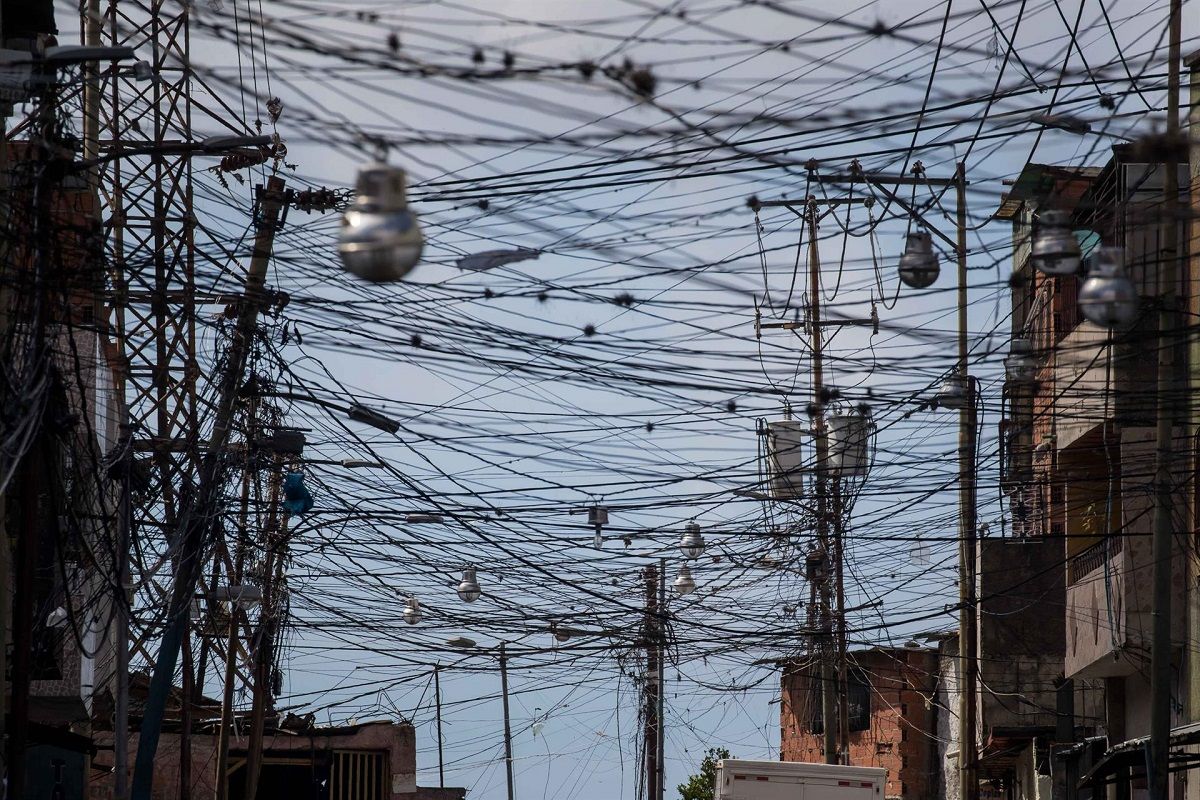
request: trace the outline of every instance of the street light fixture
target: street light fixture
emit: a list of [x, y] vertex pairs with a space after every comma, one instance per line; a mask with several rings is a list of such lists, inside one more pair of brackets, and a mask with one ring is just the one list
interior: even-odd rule
[[476, 567], [464, 568], [462, 579], [456, 590], [460, 599], [467, 603], [475, 602], [481, 595], [481, 588], [476, 578]]
[[908, 233], [905, 250], [899, 260], [899, 274], [903, 283], [912, 288], [922, 289], [931, 286], [939, 276], [940, 270], [936, 255], [933, 250], [931, 234], [927, 231], [919, 230]]
[[1010, 351], [1004, 360], [1006, 374], [1009, 380], [1015, 383], [1032, 383], [1036, 377], [1037, 361], [1032, 352], [1032, 344], [1028, 338], [1018, 337], [1011, 340]]
[[421, 621], [422, 617], [419, 601], [414, 597], [408, 597], [405, 608], [403, 612], [403, 618], [405, 623], [411, 625], [417, 624]]
[[969, 407], [970, 401], [969, 379], [956, 369], [948, 375], [939, 388], [935, 396], [938, 405], [942, 407], [956, 410]]
[[1091, 256], [1088, 276], [1079, 290], [1078, 303], [1084, 317], [1098, 326], [1113, 328], [1126, 326], [1137, 316], [1139, 302], [1136, 290], [1123, 267], [1123, 249], [1115, 247], [1102, 247], [1096, 249]]
[[1080, 264], [1081, 247], [1071, 228], [1069, 214], [1061, 210], [1048, 210], [1041, 213], [1038, 218], [1038, 231], [1032, 243], [1030, 259], [1036, 269], [1047, 275], [1067, 275], [1077, 273]]
[[686, 559], [693, 560], [698, 559], [702, 554], [705, 548], [705, 542], [699, 526], [694, 521], [685, 526], [685, 531], [680, 541], [679, 547], [682, 554]]
[[691, 594], [696, 588], [696, 583], [688, 566], [683, 565], [678, 568], [677, 575], [673, 583], [673, 587], [678, 594], [683, 595]]
[[356, 183], [356, 197], [343, 216], [338, 249], [344, 268], [358, 277], [373, 282], [393, 282], [401, 280], [416, 266], [422, 253], [424, 238], [415, 215], [408, 210], [406, 173], [402, 170], [376, 161], [360, 169]]

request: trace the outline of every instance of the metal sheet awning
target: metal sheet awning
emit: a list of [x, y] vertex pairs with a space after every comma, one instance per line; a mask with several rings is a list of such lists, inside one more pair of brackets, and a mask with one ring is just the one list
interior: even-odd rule
[[[1133, 777], [1144, 777], [1146, 769], [1145, 753], [1150, 736], [1143, 736], [1123, 742], [1109, 749], [1079, 781], [1079, 788], [1098, 788], [1112, 783], [1121, 782]], [[1200, 721], [1172, 729], [1169, 741], [1170, 750], [1168, 764], [1169, 772], [1177, 772], [1200, 766], [1200, 753], [1191, 753], [1177, 748], [1200, 744]]]

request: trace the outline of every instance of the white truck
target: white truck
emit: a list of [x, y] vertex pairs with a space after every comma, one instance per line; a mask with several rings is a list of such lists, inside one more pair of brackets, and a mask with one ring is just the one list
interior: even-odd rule
[[884, 800], [887, 772], [882, 768], [792, 762], [725, 759], [718, 762], [715, 800]]

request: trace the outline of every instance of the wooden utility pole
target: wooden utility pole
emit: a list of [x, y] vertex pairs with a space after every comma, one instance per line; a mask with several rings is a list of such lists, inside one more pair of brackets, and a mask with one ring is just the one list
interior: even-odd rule
[[841, 475], [833, 477], [833, 501], [833, 530], [832, 539], [836, 606], [834, 610], [836, 625], [837, 690], [839, 701], [839, 746], [841, 757], [840, 763], [847, 765], [851, 763], [850, 754], [849, 691], [844, 578], [844, 538]]
[[282, 476], [282, 461], [277, 456], [268, 496], [268, 519], [264, 539], [266, 559], [259, 631], [253, 655], [251, 725], [247, 751], [245, 800], [256, 800], [262, 764], [265, 715], [268, 705], [273, 706], [271, 679], [275, 649], [283, 611], [282, 594], [287, 547], [287, 515], [280, 512]]
[[504, 731], [504, 739], [507, 785], [507, 800], [514, 800], [515, 791], [513, 765], [512, 741], [510, 724], [509, 701], [507, 670], [507, 660], [505, 650], [505, 643], [501, 642], [499, 648], [499, 657], [502, 688], [502, 696]]
[[273, 176], [259, 193], [257, 233], [236, 327], [229, 345], [224, 373], [220, 376], [212, 431], [204, 451], [195, 492], [180, 517], [180, 555], [167, 610], [166, 623], [150, 683], [142, 724], [133, 783], [133, 800], [151, 800], [154, 766], [166, 706], [183, 636], [188, 633], [190, 604], [200, 576], [202, 557], [209, 539], [224, 477], [222, 461], [232, 427], [237, 397], [255, 334], [259, 311], [265, 300], [265, 280], [276, 229], [284, 198], [285, 183], [281, 177]]
[[655, 800], [664, 800], [665, 794], [665, 699], [666, 621], [666, 560], [661, 558], [658, 573], [658, 617], [656, 626], [658, 655], [657, 660], [657, 719], [656, 754], [657, 778]]
[[444, 779], [444, 764], [443, 749], [442, 726], [442, 713], [440, 683], [440, 664], [435, 664], [434, 675], [435, 700], [436, 710], [436, 722], [438, 757], [439, 779], [439, 786], [444, 788], [445, 784]]
[[978, 648], [976, 583], [976, 538], [977, 534], [975, 477], [976, 439], [978, 428], [976, 409], [977, 393], [969, 369], [966, 219], [966, 180], [965, 163], [958, 162], [955, 178], [957, 205], [957, 294], [958, 350], [957, 369], [964, 383], [966, 394], [960, 413], [958, 438], [960, 499], [960, 562], [959, 566], [960, 620], [960, 651], [963, 656], [963, 683], [960, 693], [960, 800], [978, 800], [979, 788], [977, 772]]
[[1181, 141], [1179, 112], [1182, 0], [1170, 0], [1166, 140], [1163, 154], [1164, 188], [1161, 234], [1159, 299], [1155, 502], [1153, 514], [1152, 558], [1153, 562], [1150, 729], [1148, 783], [1150, 800], [1169, 800], [1172, 658], [1171, 632], [1172, 554], [1174, 533], [1173, 510], [1173, 437], [1177, 403], [1177, 365], [1174, 351], [1181, 338], [1176, 304], [1178, 291], [1182, 210], [1180, 206], [1176, 149]]
[[643, 736], [644, 742], [644, 780], [647, 800], [656, 800], [659, 783], [659, 742], [661, 728], [659, 695], [660, 689], [659, 675], [661, 664], [658, 630], [659, 620], [658, 591], [659, 575], [656, 567], [651, 565], [644, 568], [646, 611], [643, 630], [643, 634], [647, 655], [647, 666], [644, 683], [644, 706], [643, 710], [644, 724]]
[[[216, 800], [225, 800], [229, 795], [228, 769], [231, 732], [233, 724], [235, 685], [237, 674], [237, 659], [239, 636], [239, 622], [236, 603], [231, 603], [226, 634], [226, 651], [220, 724], [218, 735], [216, 758], [215, 791]], [[242, 582], [248, 536], [251, 474], [248, 469], [243, 476], [236, 547], [231, 571], [227, 571], [227, 581], [231, 584]], [[252, 423], [247, 430], [255, 429]]]
[[[812, 196], [806, 201], [805, 215], [809, 230], [809, 316], [814, 416], [813, 420], [816, 449], [816, 510], [817, 538], [827, 559], [832, 555], [829, 528], [828, 476], [829, 458], [827, 434], [824, 417], [823, 348], [820, 300], [821, 294], [817, 202]], [[823, 633], [820, 663], [824, 757], [827, 764], [838, 764], [838, 722], [833, 645], [832, 639], [833, 623], [831, 605], [830, 571], [827, 563], [819, 593], [821, 606], [820, 622]]]

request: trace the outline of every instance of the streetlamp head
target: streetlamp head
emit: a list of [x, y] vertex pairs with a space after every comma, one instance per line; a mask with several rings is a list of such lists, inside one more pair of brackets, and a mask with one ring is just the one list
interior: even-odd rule
[[904, 253], [900, 256], [899, 267], [899, 274], [903, 283], [909, 287], [918, 289], [930, 287], [938, 279], [940, 268], [936, 255], [933, 250], [931, 234], [927, 231], [913, 231], [908, 234]]
[[457, 592], [461, 600], [468, 603], [476, 602], [481, 595], [481, 588], [476, 578], [476, 568], [472, 567], [464, 569], [462, 579], [458, 585]]
[[1077, 273], [1080, 264], [1081, 252], [1080, 245], [1071, 228], [1069, 213], [1059, 210], [1048, 210], [1041, 213], [1038, 218], [1038, 229], [1031, 246], [1031, 261], [1037, 270], [1048, 275], [1067, 275]]
[[1139, 304], [1136, 290], [1123, 267], [1123, 249], [1115, 247], [1102, 247], [1096, 249], [1091, 256], [1087, 279], [1083, 283], [1078, 294], [1078, 304], [1084, 317], [1098, 326], [1110, 328], [1126, 327], [1137, 317]]
[[1009, 380], [1015, 383], [1029, 384], [1035, 380], [1037, 367], [1037, 361], [1033, 354], [1032, 344], [1029, 339], [1021, 337], [1011, 339], [1010, 351], [1004, 360], [1006, 375]]
[[423, 249], [424, 238], [415, 215], [408, 209], [406, 196], [407, 180], [403, 170], [380, 163], [372, 163], [360, 169], [356, 185], [356, 198], [343, 216], [339, 245], [339, 254], [345, 269], [360, 278], [374, 282], [392, 282], [401, 280], [417, 265]]
[[403, 612], [403, 618], [405, 623], [409, 625], [413, 625], [417, 624], [421, 621], [422, 617], [420, 606], [418, 600], [414, 597], [409, 597]]
[[936, 401], [939, 406], [957, 410], [966, 407], [971, 400], [970, 396], [969, 379], [956, 369], [942, 383], [935, 396]]
[[693, 560], [698, 559], [702, 554], [705, 548], [705, 542], [699, 526], [695, 522], [691, 522], [685, 527], [685, 531], [680, 541], [679, 547], [682, 554], [686, 559]]
[[673, 587], [678, 594], [683, 595], [691, 594], [696, 588], [696, 583], [690, 571], [690, 568], [685, 565], [679, 567], [677, 575], [673, 583]]

